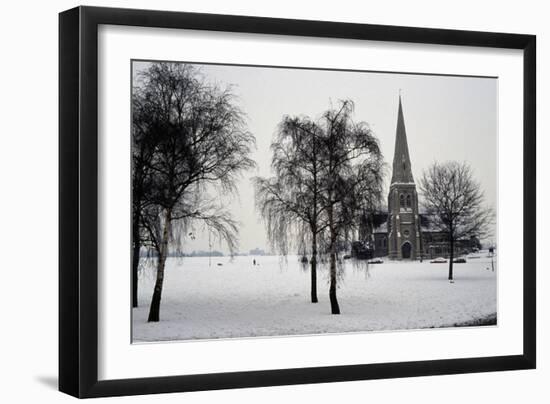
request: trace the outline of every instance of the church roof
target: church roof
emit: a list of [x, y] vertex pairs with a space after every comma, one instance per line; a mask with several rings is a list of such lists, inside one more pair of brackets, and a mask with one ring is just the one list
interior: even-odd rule
[[399, 98], [398, 117], [397, 122], [395, 148], [393, 163], [393, 170], [391, 184], [398, 183], [414, 183], [411, 166], [407, 141], [405, 125], [402, 105], [401, 94]]

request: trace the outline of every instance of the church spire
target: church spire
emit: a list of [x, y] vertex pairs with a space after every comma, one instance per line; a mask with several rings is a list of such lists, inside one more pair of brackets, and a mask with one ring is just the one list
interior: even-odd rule
[[413, 183], [414, 181], [412, 173], [406, 134], [403, 112], [401, 97], [401, 92], [399, 98], [398, 117], [397, 121], [396, 136], [393, 164], [393, 171], [391, 183]]

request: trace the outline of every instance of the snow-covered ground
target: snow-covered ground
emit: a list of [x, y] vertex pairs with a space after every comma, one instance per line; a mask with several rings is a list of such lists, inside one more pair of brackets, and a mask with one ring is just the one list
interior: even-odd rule
[[494, 273], [491, 269], [491, 260], [483, 253], [476, 258], [468, 259], [466, 264], [454, 264], [455, 283], [447, 281], [448, 264], [386, 261], [382, 264], [370, 264], [368, 271], [347, 259], [337, 295], [342, 315], [330, 315], [327, 270], [320, 270], [318, 276], [318, 288], [319, 304], [310, 304], [310, 273], [304, 270], [296, 257], [289, 257], [285, 265], [278, 257], [257, 257], [259, 265], [253, 266], [251, 257], [235, 257], [232, 262], [228, 257], [212, 258], [212, 266], [208, 264], [209, 258], [168, 258], [160, 313], [161, 321], [157, 323], [146, 323], [154, 281], [153, 270], [143, 271], [139, 285], [139, 307], [133, 310], [133, 337], [135, 342], [208, 338], [221, 338], [382, 330], [393, 330], [453, 326], [495, 315], [497, 311], [496, 261]]

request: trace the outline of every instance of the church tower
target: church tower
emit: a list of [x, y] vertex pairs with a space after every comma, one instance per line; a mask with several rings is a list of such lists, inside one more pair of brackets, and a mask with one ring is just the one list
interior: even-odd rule
[[407, 141], [401, 97], [399, 94], [399, 102], [392, 176], [388, 198], [388, 251], [390, 259], [415, 259], [421, 255], [421, 247], [420, 220], [418, 214], [418, 200], [416, 188], [413, 177]]

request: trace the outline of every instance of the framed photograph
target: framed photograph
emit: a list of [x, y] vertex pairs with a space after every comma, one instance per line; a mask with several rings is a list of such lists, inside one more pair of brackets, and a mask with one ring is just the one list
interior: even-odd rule
[[527, 35], [174, 12], [80, 7], [59, 14], [60, 255], [59, 280], [59, 390], [79, 398], [526, 369], [536, 367], [536, 219], [535, 215], [536, 37]]

